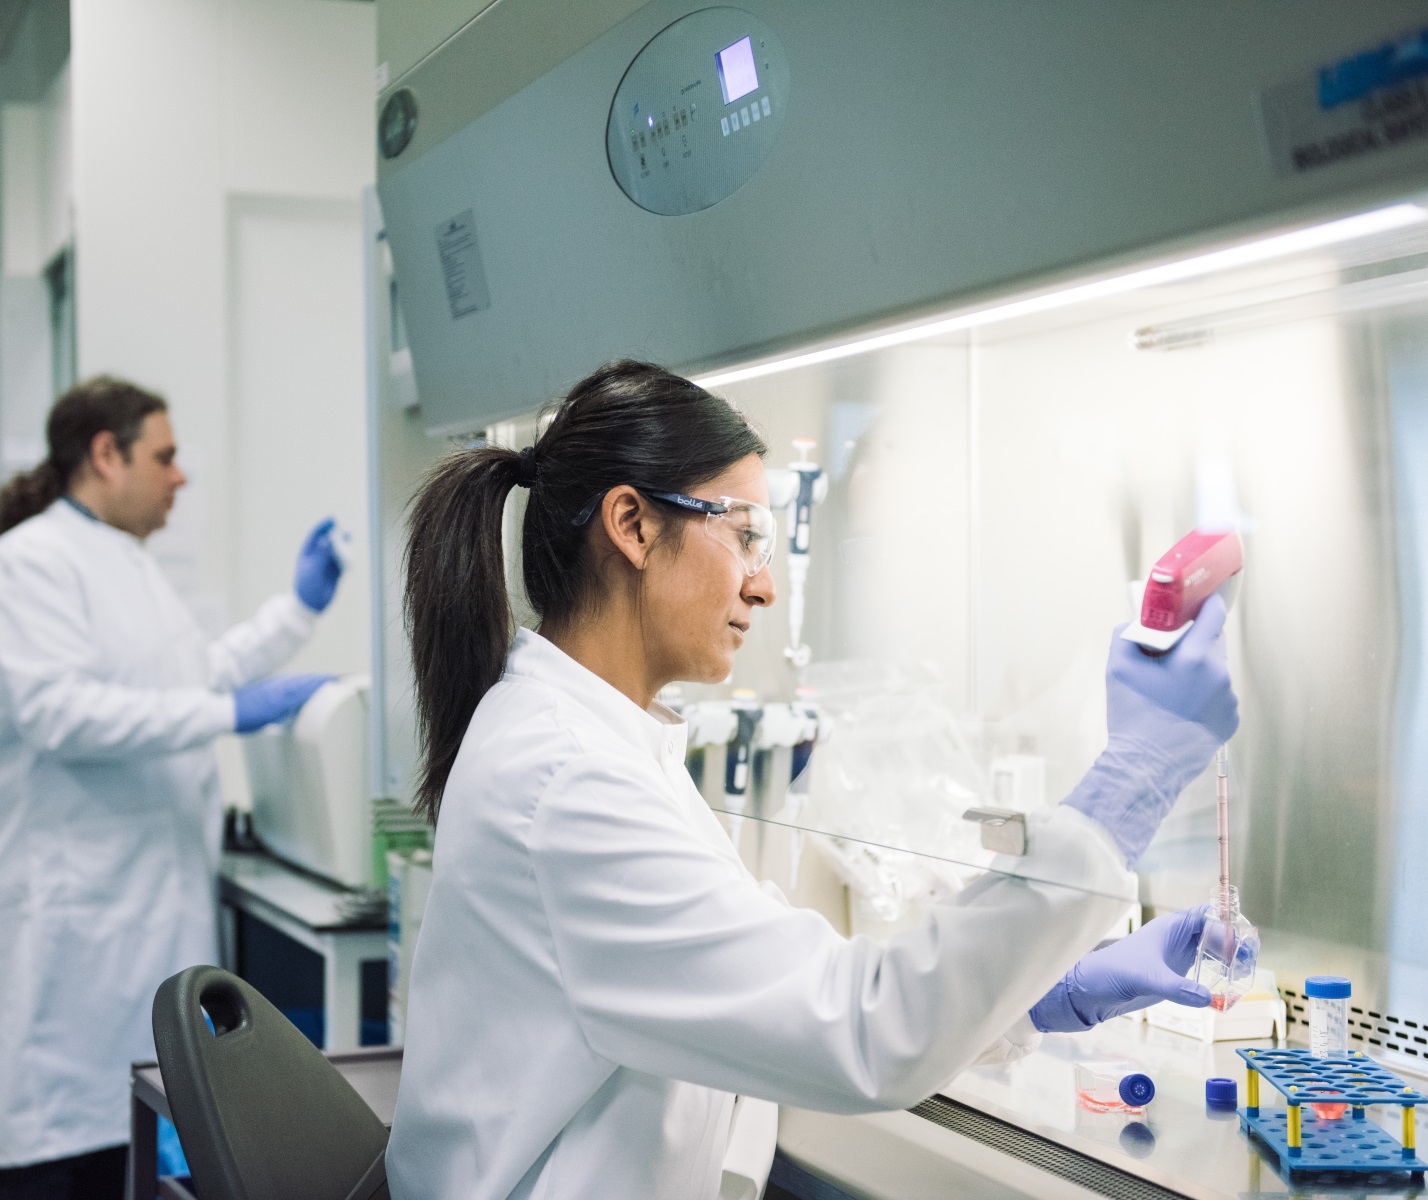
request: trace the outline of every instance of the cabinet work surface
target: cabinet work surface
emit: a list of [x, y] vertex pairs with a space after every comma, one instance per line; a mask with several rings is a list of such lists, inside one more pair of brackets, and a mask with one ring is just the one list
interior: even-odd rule
[[[1038, 1052], [1014, 1064], [969, 1070], [913, 1112], [845, 1118], [785, 1108], [780, 1117], [780, 1148], [790, 1160], [860, 1200], [916, 1200], [952, 1194], [969, 1198], [1114, 1196], [1152, 1199], [1235, 1200], [1274, 1196], [1354, 1197], [1358, 1200], [1424, 1195], [1424, 1181], [1401, 1172], [1366, 1176], [1298, 1175], [1291, 1181], [1279, 1175], [1274, 1155], [1243, 1132], [1236, 1114], [1208, 1110], [1203, 1099], [1207, 1077], [1234, 1078], [1245, 1102], [1245, 1072], [1235, 1049], [1272, 1043], [1236, 1042], [1211, 1045], [1125, 1019], [1084, 1035], [1049, 1035]], [[1126, 1061], [1155, 1080], [1156, 1098], [1141, 1116], [1090, 1111], [1077, 1104], [1076, 1063]], [[1371, 1108], [1368, 1116], [1397, 1138], [1402, 1130], [1397, 1107]], [[1261, 1083], [1261, 1104], [1268, 1110], [1284, 1103], [1273, 1089]], [[1385, 1064], [1420, 1089], [1423, 1082], [1394, 1061]], [[1428, 1116], [1419, 1116], [1419, 1145]]]

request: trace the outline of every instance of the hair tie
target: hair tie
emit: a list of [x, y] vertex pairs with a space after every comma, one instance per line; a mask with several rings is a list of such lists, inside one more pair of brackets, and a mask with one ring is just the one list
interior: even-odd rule
[[534, 487], [537, 480], [537, 470], [536, 451], [533, 446], [522, 449], [519, 454], [519, 472], [517, 482], [517, 486], [529, 489]]

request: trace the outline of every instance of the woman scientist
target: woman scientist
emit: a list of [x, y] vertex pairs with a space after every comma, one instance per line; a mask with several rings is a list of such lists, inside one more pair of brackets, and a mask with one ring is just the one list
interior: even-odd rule
[[[816, 912], [795, 908], [749, 874], [684, 769], [685, 727], [653, 698], [667, 682], [724, 680], [756, 610], [775, 600], [769, 569], [774, 535], [759, 438], [730, 404], [654, 366], [612, 363], [576, 385], [532, 450], [476, 449], [447, 458], [426, 482], [412, 509], [406, 597], [425, 757], [418, 801], [439, 824], [433, 883], [412, 971], [404, 1071], [386, 1165], [394, 1198], [710, 1200], [717, 1195], [735, 1093], [839, 1113], [901, 1108], [920, 1101], [967, 1065], [1024, 1051], [1042, 1031], [1079, 1029], [1164, 998], [1203, 1006], [1209, 994], [1185, 978], [1204, 910], [1160, 918], [1112, 946], [1087, 954], [1135, 892], [1128, 872], [1180, 792], [1238, 726], [1215, 602], [1179, 649], [1158, 660], [1117, 639], [1107, 675], [1109, 746], [1068, 799], [1031, 829], [1027, 855], [988, 875], [886, 945], [842, 937]], [[503, 504], [515, 486], [530, 489], [522, 540], [524, 581], [541, 628], [512, 632], [501, 540]]]

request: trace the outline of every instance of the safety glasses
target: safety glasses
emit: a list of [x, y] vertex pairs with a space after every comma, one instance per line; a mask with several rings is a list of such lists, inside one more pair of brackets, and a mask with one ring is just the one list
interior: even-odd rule
[[[651, 500], [671, 506], [691, 515], [704, 514], [704, 533], [729, 549], [749, 578], [758, 575], [772, 560], [776, 543], [776, 520], [770, 509], [755, 502], [732, 497], [722, 496], [709, 500], [676, 493], [636, 487], [637, 491]], [[606, 494], [601, 492], [591, 500], [571, 522], [576, 527], [588, 522]]]

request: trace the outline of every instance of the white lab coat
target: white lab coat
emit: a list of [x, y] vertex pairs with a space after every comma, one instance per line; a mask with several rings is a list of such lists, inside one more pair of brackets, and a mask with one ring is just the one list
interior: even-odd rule
[[251, 619], [211, 644], [140, 541], [60, 501], [0, 537], [0, 1167], [49, 1160], [129, 1141], [128, 1065], [153, 1055], [150, 1008], [157, 985], [180, 968], [216, 959], [216, 875], [222, 815], [212, 738], [235, 727], [232, 689], [271, 671], [309, 636], [315, 618], [293, 595], [273, 598]]
[[590, 1200], [711, 1200], [718, 1195], [734, 1094], [845, 1113], [896, 1108], [918, 1102], [985, 1052], [1003, 1058], [1013, 1040], [1035, 1038], [1025, 1012], [1080, 954], [1092, 948], [1135, 890], [1110, 837], [1077, 811], [1060, 811], [1033, 830], [1032, 854], [1016, 863], [1030, 877], [1075, 881], [1075, 887], [988, 877], [885, 946], [839, 935], [818, 913], [789, 906], [776, 889], [753, 880], [686, 773], [684, 724], [659, 705], [647, 713], [535, 633], [519, 632], [503, 677], [477, 708], [445, 790], [434, 859], [434, 878], [413, 962], [404, 1066], [387, 1164], [394, 1200]]

